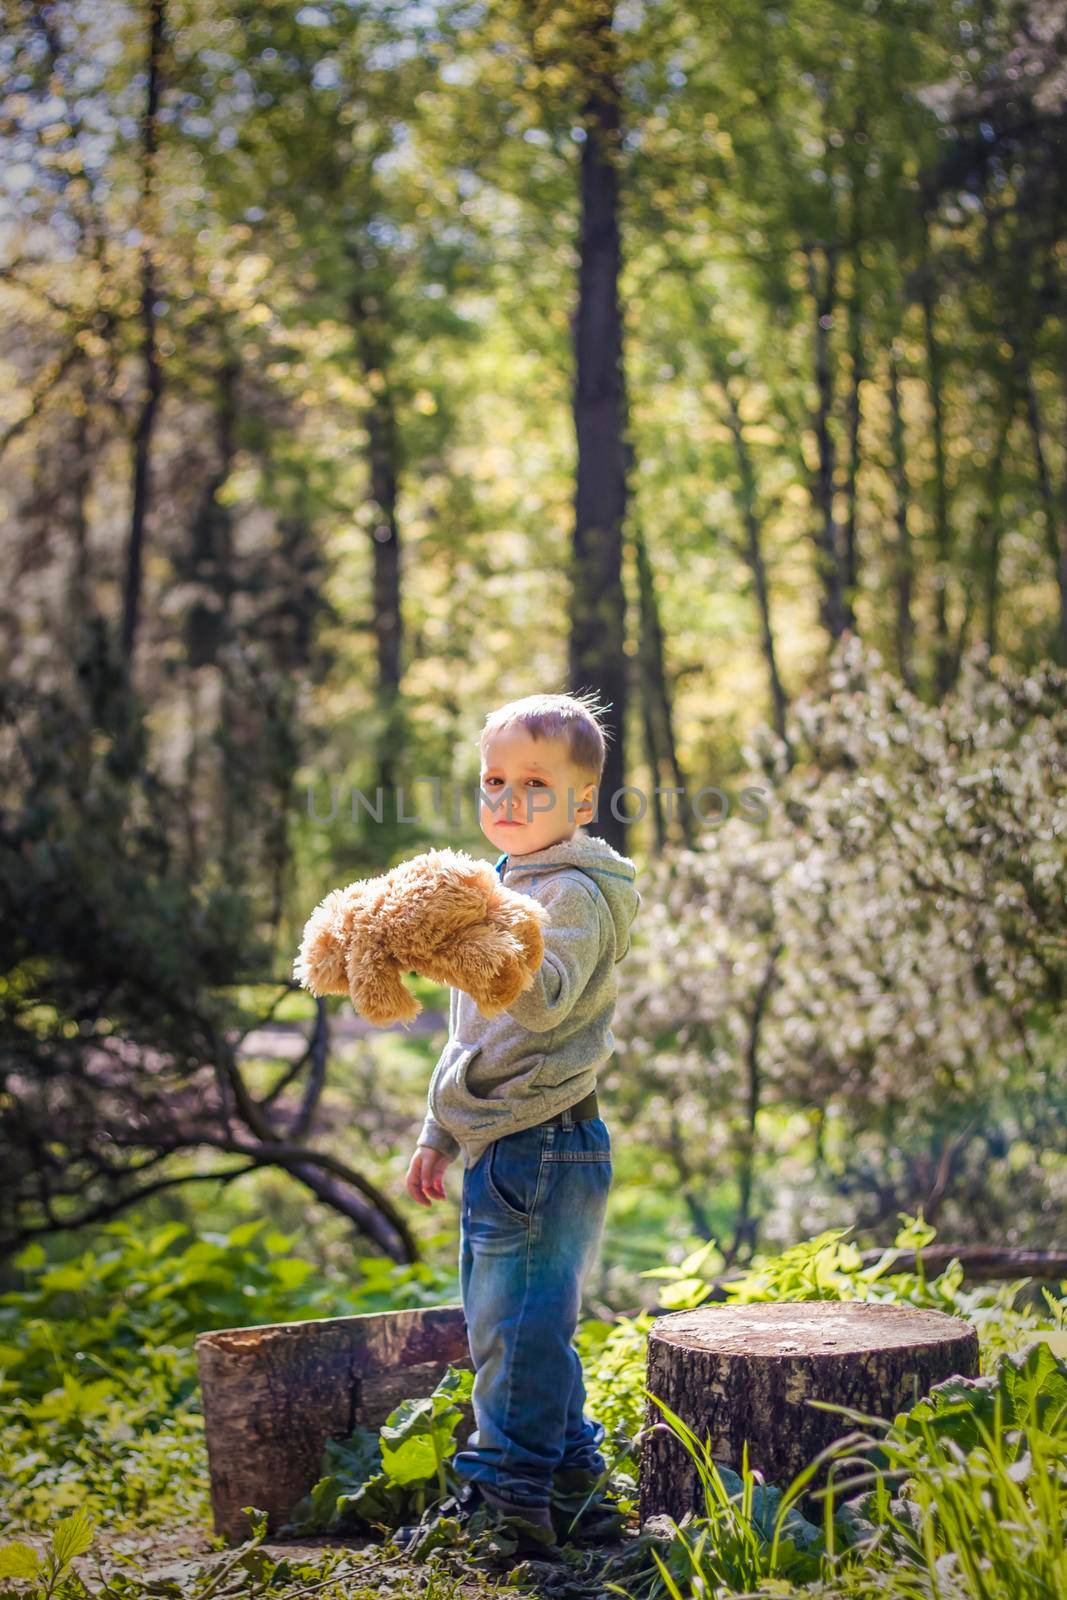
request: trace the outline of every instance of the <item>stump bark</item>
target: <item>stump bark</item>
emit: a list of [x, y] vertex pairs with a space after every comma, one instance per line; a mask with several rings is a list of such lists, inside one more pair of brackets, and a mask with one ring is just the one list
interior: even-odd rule
[[[213, 1331], [200, 1334], [195, 1342], [202, 1397], [215, 1531], [232, 1543], [248, 1537], [252, 1528], [241, 1508], [249, 1504], [267, 1512], [269, 1533], [285, 1522], [296, 1503], [318, 1479], [322, 1452], [328, 1437], [343, 1438], [360, 1425], [376, 1429], [401, 1399], [429, 1395], [450, 1365], [471, 1369], [466, 1327], [461, 1305], [437, 1307]], [[474, 1427], [469, 1403], [463, 1409], [465, 1426]]]
[[[713, 1460], [740, 1472], [743, 1441], [748, 1441], [750, 1467], [760, 1469], [766, 1482], [784, 1488], [825, 1446], [853, 1430], [853, 1422], [805, 1404], [810, 1399], [826, 1400], [887, 1420], [909, 1407], [934, 1384], [953, 1374], [973, 1376], [978, 1373], [978, 1335], [968, 1324], [939, 1312], [883, 1303], [812, 1301], [703, 1306], [657, 1318], [649, 1333], [647, 1387], [676, 1413], [701, 1441], [707, 1440]], [[666, 1513], [679, 1522], [689, 1509], [702, 1516], [706, 1507], [699, 1474], [682, 1441], [665, 1426], [643, 1437], [639, 1477], [640, 1517]], [[663, 1411], [649, 1399], [645, 1422], [667, 1424]]]

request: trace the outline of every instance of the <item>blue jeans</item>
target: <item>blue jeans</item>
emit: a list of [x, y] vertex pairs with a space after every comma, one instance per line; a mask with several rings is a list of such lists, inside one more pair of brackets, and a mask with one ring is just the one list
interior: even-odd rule
[[459, 1478], [487, 1483], [498, 1497], [519, 1506], [548, 1506], [554, 1471], [581, 1467], [600, 1473], [607, 1465], [598, 1447], [606, 1434], [603, 1424], [585, 1417], [585, 1392], [580, 1357], [572, 1342], [580, 1311], [582, 1287], [600, 1242], [612, 1176], [610, 1134], [602, 1118], [570, 1122], [568, 1112], [564, 1125], [536, 1125], [495, 1140], [463, 1177], [460, 1240], [461, 1294], [474, 1373], [472, 1404], [476, 1428], [451, 1462]]

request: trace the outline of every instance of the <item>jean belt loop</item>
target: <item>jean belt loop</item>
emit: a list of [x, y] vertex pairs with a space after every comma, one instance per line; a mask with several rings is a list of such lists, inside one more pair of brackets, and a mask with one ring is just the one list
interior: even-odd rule
[[571, 1109], [568, 1107], [563, 1111], [562, 1116], [563, 1119], [562, 1124], [563, 1128], [570, 1129], [573, 1125], [573, 1120], [571, 1114]]

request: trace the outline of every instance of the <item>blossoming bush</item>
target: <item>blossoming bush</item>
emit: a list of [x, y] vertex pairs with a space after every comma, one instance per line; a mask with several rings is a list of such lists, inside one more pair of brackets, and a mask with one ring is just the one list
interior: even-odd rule
[[[1067, 988], [1067, 909], [1062, 888], [1067, 850], [1067, 672], [1047, 662], [1026, 675], [992, 666], [979, 649], [964, 660], [957, 689], [941, 705], [927, 706], [882, 666], [877, 652], [849, 637], [834, 654], [829, 694], [797, 702], [787, 732], [797, 760], [788, 767], [785, 743], [762, 728], [746, 756], [770, 790], [770, 818], [761, 828], [738, 816], [705, 831], [696, 849], [675, 851], [654, 867], [620, 998], [610, 1084], [618, 1114], [673, 1163], [690, 1200], [732, 1168], [737, 1177], [737, 1226], [728, 1254], [752, 1248], [761, 1199], [761, 1170], [796, 1146], [798, 1128], [813, 1131], [811, 1168], [796, 1175], [802, 1189], [821, 1183], [858, 1224], [874, 1227], [903, 1208], [949, 1223], [953, 1238], [1045, 1238], [1064, 1196], [1063, 998]], [[780, 1232], [794, 1235], [836, 1217], [811, 1208], [805, 1193]]]

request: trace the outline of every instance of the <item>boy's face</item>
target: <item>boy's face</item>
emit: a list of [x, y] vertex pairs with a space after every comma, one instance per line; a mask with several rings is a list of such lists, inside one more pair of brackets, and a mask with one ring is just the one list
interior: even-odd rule
[[572, 836], [576, 828], [591, 821], [597, 784], [579, 773], [571, 763], [565, 743], [554, 739], [536, 739], [523, 728], [509, 728], [489, 737], [485, 742], [481, 765], [480, 825], [485, 836], [500, 849], [516, 856], [540, 850]]

